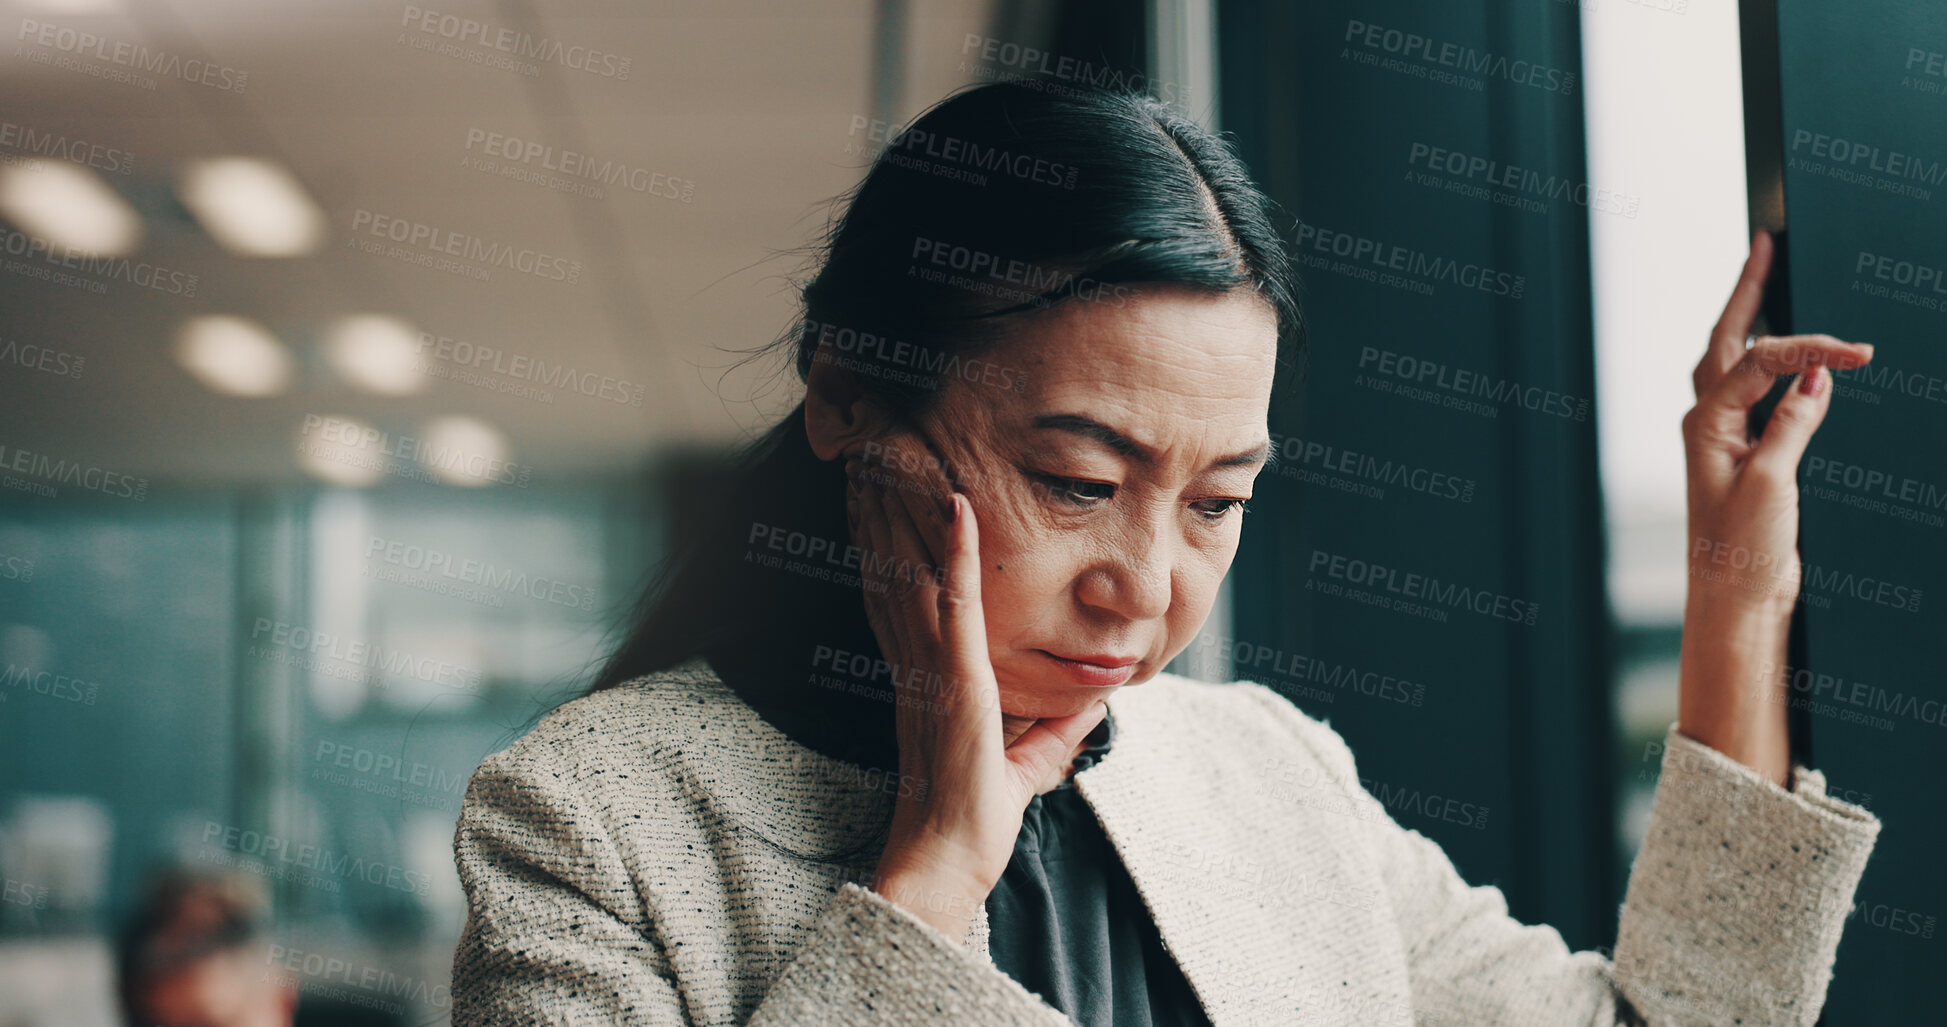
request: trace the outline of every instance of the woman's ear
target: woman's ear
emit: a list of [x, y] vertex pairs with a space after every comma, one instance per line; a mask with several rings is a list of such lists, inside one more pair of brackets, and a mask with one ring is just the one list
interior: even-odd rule
[[818, 459], [829, 461], [856, 454], [868, 442], [882, 437], [891, 424], [891, 416], [861, 388], [859, 377], [850, 370], [834, 365], [829, 346], [821, 346], [809, 368], [804, 406], [806, 434]]

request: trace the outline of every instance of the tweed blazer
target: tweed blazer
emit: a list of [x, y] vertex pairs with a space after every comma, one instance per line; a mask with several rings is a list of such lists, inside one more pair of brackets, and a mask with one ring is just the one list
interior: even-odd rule
[[[1880, 823], [1870, 812], [1827, 796], [1821, 774], [1799, 767], [1790, 792], [1671, 728], [1646, 839], [1633, 867], [1613, 956], [1570, 951], [1553, 928], [1517, 923], [1496, 887], [1469, 887], [1434, 842], [1397, 824], [1361, 786], [1351, 753], [1334, 731], [1257, 683], [1207, 684], [1164, 673], [1108, 699], [1118, 730], [1114, 751], [1073, 778], [1122, 860], [1214, 1027], [1312, 1025], [1813, 1024], [1822, 1005], [1840, 935]], [[899, 790], [927, 787], [888, 768], [860, 767], [808, 749], [768, 724], [700, 659], [563, 705], [512, 746], [487, 758], [469, 783], [454, 846], [470, 909], [452, 969], [454, 1027], [496, 1024], [812, 1027], [947, 1025], [1072, 1027], [1071, 1022], [992, 964], [984, 904], [965, 939], [953, 939], [866, 886], [877, 852], [837, 866], [803, 857], [855, 845], [878, 827]]]

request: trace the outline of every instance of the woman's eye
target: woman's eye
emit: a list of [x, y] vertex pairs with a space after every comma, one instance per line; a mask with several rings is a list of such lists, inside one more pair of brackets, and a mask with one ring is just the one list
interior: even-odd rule
[[1249, 510], [1246, 500], [1230, 498], [1232, 499], [1217, 499], [1201, 501], [1192, 505], [1200, 515], [1211, 521], [1221, 520], [1234, 510], [1241, 514]]
[[1035, 473], [1034, 477], [1040, 489], [1055, 499], [1079, 507], [1091, 507], [1112, 498], [1116, 488], [1114, 484]]

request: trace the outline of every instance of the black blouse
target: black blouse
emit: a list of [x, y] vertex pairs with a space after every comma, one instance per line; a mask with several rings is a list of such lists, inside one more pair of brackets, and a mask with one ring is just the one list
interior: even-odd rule
[[[990, 924], [989, 951], [997, 966], [1083, 1027], [1204, 1027], [1210, 1023], [1178, 966], [1164, 948], [1151, 916], [1098, 820], [1069, 779], [1029, 801], [1010, 863], [986, 903]], [[1073, 766], [1076, 774], [1108, 755], [1114, 737], [1114, 720], [1107, 716], [1088, 737]]]

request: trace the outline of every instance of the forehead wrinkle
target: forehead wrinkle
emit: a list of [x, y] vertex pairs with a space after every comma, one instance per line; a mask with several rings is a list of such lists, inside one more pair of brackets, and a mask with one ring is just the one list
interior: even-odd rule
[[[1058, 413], [1037, 415], [1029, 426], [1035, 430], [1092, 440], [1145, 467], [1178, 462], [1170, 458], [1174, 452], [1183, 452], [1182, 462], [1193, 462], [1196, 455], [1229, 444], [1217, 437], [1219, 428], [1214, 420], [1184, 416], [1167, 416], [1163, 438], [1157, 439], [1154, 435], [1120, 422], [1120, 418], [1079, 410], [1065, 410]], [[1198, 467], [1198, 471], [1257, 465], [1267, 460], [1271, 446], [1267, 437], [1259, 436], [1239, 450], [1214, 456]], [[1099, 425], [1139, 448], [1128, 450], [1088, 429], [1087, 422]], [[1168, 437], [1171, 426], [1182, 429], [1176, 438]], [[1125, 404], [1112, 404], [1127, 413], [1135, 413]]]
[[[1215, 295], [1192, 290], [1176, 295], [1150, 290], [1134, 307], [1114, 308], [1074, 300], [1022, 318], [1015, 330], [1002, 336], [987, 357], [1027, 371], [1028, 388], [985, 397], [962, 381], [950, 385], [958, 401], [946, 406], [977, 407], [978, 426], [1000, 437], [962, 440], [964, 445], [1013, 449], [1028, 441], [1031, 431], [1001, 429], [1002, 422], [1028, 426], [1038, 414], [1080, 414], [1111, 427], [1134, 442], [1156, 449], [1158, 433], [1201, 436], [1184, 447], [1193, 453], [1217, 448], [1256, 446], [1264, 441], [1260, 410], [1275, 356], [1275, 338], [1261, 332], [1256, 308], [1248, 318], [1236, 304], [1257, 301], [1248, 294]], [[1208, 437], [1219, 423], [1238, 432], [1233, 442]], [[1253, 410], [1248, 423], [1227, 424], [1244, 408]], [[1220, 340], [1215, 346], [1198, 344], [1205, 334]], [[1261, 351], [1255, 344], [1260, 334], [1267, 335]]]

